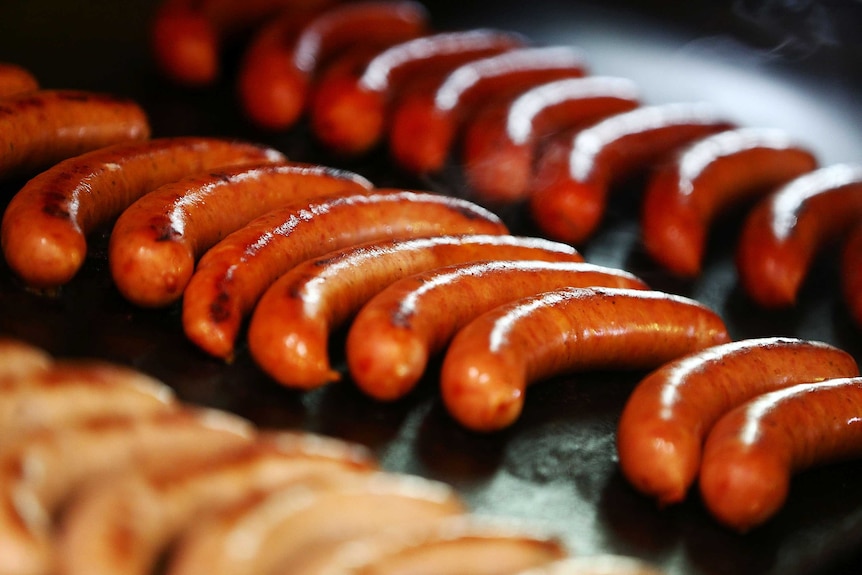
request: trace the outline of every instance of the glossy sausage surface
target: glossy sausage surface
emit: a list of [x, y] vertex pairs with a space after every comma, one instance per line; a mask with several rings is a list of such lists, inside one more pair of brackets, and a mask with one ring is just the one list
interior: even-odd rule
[[109, 146], [62, 161], [33, 178], [12, 198], [3, 217], [1, 234], [4, 256], [11, 269], [30, 287], [48, 290], [56, 288], [70, 281], [82, 266], [87, 253], [87, 236], [110, 222], [137, 199], [159, 186], [199, 172], [234, 165], [284, 161], [284, 155], [273, 149], [246, 142], [196, 137], [178, 137], [157, 139]]
[[604, 288], [575, 289], [569, 288], [536, 295], [499, 307], [480, 316], [459, 331], [450, 345], [443, 362], [440, 385], [444, 402], [449, 412], [459, 423], [472, 430], [488, 432], [502, 429], [514, 423], [521, 413], [528, 384], [560, 373], [597, 369], [651, 369], [694, 351], [730, 341], [724, 322], [716, 313], [694, 300], [657, 291]]
[[340, 378], [340, 373], [331, 367], [328, 355], [328, 346], [331, 331], [345, 322], [368, 300], [388, 285], [401, 278], [437, 267], [470, 261], [520, 259], [559, 261], [582, 261], [582, 256], [568, 245], [533, 237], [518, 237], [505, 235], [450, 235], [411, 239], [374, 242], [351, 247], [304, 262], [285, 274], [269, 287], [254, 310], [248, 332], [249, 351], [260, 367], [280, 383], [289, 387], [312, 388]]
[[811, 151], [782, 131], [747, 128], [718, 133], [705, 138], [684, 149], [672, 163], [656, 171], [649, 180], [643, 200], [642, 235], [647, 252], [653, 259], [677, 275], [690, 278], [699, 275], [710, 224], [724, 210], [743, 201], [765, 196], [781, 185], [818, 167], [817, 159]]
[[356, 316], [349, 330], [346, 344], [347, 362], [352, 380], [368, 395], [381, 400], [394, 400], [407, 394], [420, 380], [431, 357], [442, 350], [458, 329], [480, 314], [517, 298], [567, 286], [579, 287], [598, 286], [645, 289], [646, 285], [632, 274], [617, 269], [580, 262], [549, 262], [516, 260], [467, 263], [443, 267], [403, 278], [388, 286], [366, 303]]
[[109, 247], [109, 263], [115, 283], [122, 295], [134, 304], [146, 307], [166, 306], [180, 299], [200, 256], [224, 237], [265, 213], [300, 200], [337, 194], [360, 193], [374, 187], [369, 181], [355, 173], [317, 165], [290, 163], [236, 168], [194, 176], [164, 185], [138, 199], [121, 214], [112, 230]]
[[858, 376], [858, 367], [851, 354], [825, 343], [788, 338], [771, 337], [742, 340], [705, 349], [670, 362], [645, 377], [632, 392], [620, 417], [617, 433], [617, 446], [621, 470], [632, 485], [644, 494], [656, 498], [661, 506], [682, 501], [696, 478], [700, 466], [702, 445], [713, 424], [726, 412], [757, 395], [799, 383], [839, 377]]
[[378, 239], [391, 239], [455, 233], [506, 233], [506, 227], [496, 215], [470, 202], [429, 192], [378, 189], [368, 194], [344, 195], [298, 203], [266, 214], [226, 237], [202, 257], [186, 289], [183, 305], [183, 324], [186, 335], [203, 350], [214, 356], [229, 359], [233, 356], [235, 341], [243, 322], [267, 288], [281, 275], [305, 260], [347, 246]]

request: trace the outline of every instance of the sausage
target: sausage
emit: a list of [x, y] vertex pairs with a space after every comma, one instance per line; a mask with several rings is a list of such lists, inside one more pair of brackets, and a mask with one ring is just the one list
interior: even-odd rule
[[304, 262], [283, 275], [266, 290], [253, 312], [248, 332], [248, 344], [252, 357], [261, 368], [278, 382], [289, 387], [309, 389], [340, 379], [340, 373], [330, 366], [327, 349], [331, 331], [345, 322], [370, 298], [388, 285], [405, 276], [445, 265], [483, 260], [525, 259], [556, 261], [583, 261], [582, 255], [568, 245], [537, 238], [506, 235], [450, 235], [360, 244]]
[[541, 143], [558, 133], [595, 122], [605, 117], [629, 111], [639, 106], [639, 91], [633, 82], [624, 78], [594, 76], [583, 78], [569, 78], [545, 83], [525, 91], [513, 100], [487, 107], [465, 123], [462, 147], [462, 165], [470, 191], [483, 203], [503, 205], [525, 199], [535, 162]]
[[50, 573], [52, 534], [56, 515], [68, 497], [88, 481], [108, 473], [116, 473], [130, 466], [150, 468], [172, 466], [211, 457], [250, 440], [252, 428], [247, 422], [224, 412], [194, 409], [179, 410], [140, 416], [120, 417], [109, 415], [29, 434], [5, 447], [0, 458], [0, 539], [0, 554], [3, 558], [2, 573], [10, 575], [33, 575]]
[[160, 381], [131, 368], [95, 360], [56, 360], [49, 369], [13, 380], [0, 381], [0, 446], [28, 432], [43, 428], [53, 428], [84, 419], [106, 414], [122, 415], [144, 414], [176, 409], [177, 403], [173, 390]]
[[798, 292], [818, 251], [828, 243], [841, 237], [862, 219], [862, 165], [835, 164], [798, 177], [759, 202], [747, 217], [738, 241], [736, 260], [739, 281], [745, 293], [757, 304], [765, 308], [778, 309], [795, 305]]
[[152, 473], [129, 471], [90, 483], [73, 497], [60, 523], [55, 547], [57, 571], [69, 575], [106, 575], [110, 574], [143, 575], [151, 572], [158, 558], [168, 545], [201, 514], [237, 504], [253, 494], [308, 481], [326, 481], [341, 473], [359, 473], [373, 471], [377, 465], [366, 449], [353, 444], [301, 432], [261, 433], [256, 441], [221, 455]]
[[781, 131], [743, 128], [711, 135], [682, 150], [674, 161], [658, 170], [651, 176], [643, 199], [642, 237], [647, 252], [655, 261], [678, 276], [692, 278], [699, 275], [710, 223], [724, 210], [743, 201], [763, 197], [779, 186], [817, 168], [818, 164], [815, 154]]
[[368, 194], [346, 195], [301, 202], [266, 214], [228, 236], [203, 255], [186, 289], [183, 301], [182, 322], [187, 337], [208, 354], [229, 360], [233, 357], [234, 343], [244, 321], [268, 286], [284, 273], [305, 260], [331, 251], [367, 241], [457, 233], [506, 233], [506, 227], [494, 214], [468, 201], [427, 192], [380, 189]]
[[[9, 203], [0, 226], [0, 238], [5, 258], [12, 271], [29, 287], [40, 290], [53, 291], [72, 280], [83, 264], [87, 253], [87, 237], [98, 229], [107, 225], [135, 200], [161, 185], [201, 171], [223, 166], [284, 161], [284, 157], [274, 149], [243, 142], [193, 137], [159, 139], [109, 146], [62, 161], [33, 178], [18, 191]], [[121, 170], [123, 178], [116, 177]]]
[[389, 153], [400, 167], [413, 174], [434, 173], [442, 169], [464, 121], [493, 100], [504, 100], [539, 83], [562, 78], [581, 77], [586, 73], [586, 66], [582, 52], [571, 47], [526, 47], [467, 62], [443, 77], [439, 83], [427, 91], [412, 93], [400, 100], [393, 110], [389, 135]]
[[699, 483], [701, 496], [707, 508], [720, 523], [736, 531], [745, 532], [765, 523], [782, 507], [787, 497], [792, 474], [813, 467], [837, 461], [862, 457], [862, 378], [855, 377], [805, 383], [761, 395], [726, 414], [712, 427], [705, 444]]
[[520, 572], [518, 575], [661, 575], [665, 573], [656, 567], [644, 561], [631, 557], [620, 555], [601, 554], [597, 555], [585, 555], [560, 559], [535, 568]]
[[53, 363], [54, 359], [49, 353], [41, 348], [12, 337], [0, 336], [0, 382], [8, 380], [14, 381], [25, 377], [31, 374], [47, 370]]
[[287, 13], [269, 22], [257, 32], [245, 52], [238, 71], [237, 88], [240, 103], [246, 115], [257, 126], [271, 130], [284, 130], [294, 126], [305, 110], [308, 94], [319, 70], [336, 55], [357, 45], [374, 46], [380, 49], [418, 37], [426, 32], [428, 25], [428, 11], [420, 4], [411, 0], [386, 1], [367, 0], [359, 2], [335, 6], [319, 14], [308, 22], [303, 22], [292, 13]]
[[609, 288], [565, 288], [522, 299], [487, 312], [460, 330], [451, 343], [443, 361], [440, 383], [444, 404], [453, 418], [468, 429], [485, 432], [497, 431], [511, 425], [521, 414], [527, 384], [561, 373], [592, 369], [651, 369], [694, 351], [730, 341], [727, 329], [718, 314], [694, 300], [662, 292]]
[[524, 260], [477, 262], [447, 266], [406, 277], [386, 287], [365, 304], [356, 316], [349, 330], [346, 343], [347, 362], [351, 377], [362, 391], [378, 400], [394, 400], [407, 394], [420, 380], [432, 355], [442, 350], [457, 330], [479, 314], [517, 298], [567, 286], [604, 286], [646, 289], [646, 285], [633, 275], [621, 270], [579, 262], [548, 262]]
[[0, 100], [0, 148], [4, 151], [0, 158], [0, 178], [29, 174], [65, 159], [95, 149], [122, 142], [146, 140], [150, 134], [150, 126], [144, 110], [134, 101], [103, 93], [68, 90], [40, 90], [21, 94]]
[[[287, 566], [300, 566], [341, 543], [389, 529], [396, 525], [401, 529], [414, 529], [418, 526], [433, 524], [464, 513], [466, 508], [453, 489], [443, 484], [411, 476], [388, 473], [363, 474], [358, 479], [330, 488], [289, 488], [276, 490], [219, 513], [205, 522], [198, 522], [176, 543], [166, 574], [171, 575], [272, 573]], [[243, 540], [243, 553], [237, 553], [236, 540]]]
[[841, 255], [841, 279], [843, 295], [846, 306], [849, 310], [851, 319], [862, 328], [862, 225], [855, 227], [853, 232], [849, 234]]
[[644, 378], [635, 388], [622, 411], [617, 430], [617, 447], [621, 471], [630, 483], [641, 492], [656, 499], [661, 506], [681, 502], [697, 476], [700, 465], [702, 444], [711, 427], [725, 412], [757, 395], [803, 382], [860, 375], [857, 365], [851, 354], [821, 342], [771, 337], [742, 340], [702, 350], [665, 364]]
[[319, 575], [334, 573], [355, 575], [373, 573], [379, 575], [401, 573], [433, 573], [441, 575], [468, 573], [475, 575], [501, 575], [531, 568], [561, 559], [567, 555], [566, 547], [556, 538], [542, 534], [527, 532], [524, 528], [501, 521], [494, 522], [469, 516], [450, 518], [437, 524], [404, 529], [393, 529], [337, 545], [326, 554], [314, 553], [313, 559], [290, 571], [296, 575]]
[[200, 87], [212, 85], [220, 75], [220, 54], [225, 41], [249, 30], [283, 11], [291, 13], [299, 17], [313, 10], [321, 10], [333, 2], [326, 0], [254, 0], [250, 1], [228, 0], [163, 0], [157, 8], [150, 28], [150, 46], [156, 67], [168, 79], [178, 84], [190, 87]]
[[0, 98], [4, 98], [38, 90], [40, 86], [36, 77], [27, 69], [18, 65], [6, 62], [0, 62]]
[[422, 37], [395, 45], [377, 54], [357, 76], [349, 74], [332, 75], [318, 86], [309, 113], [309, 118], [312, 134], [330, 150], [342, 155], [361, 155], [377, 145], [386, 133], [393, 99], [403, 97], [406, 92], [421, 89], [416, 85], [427, 86], [459, 65], [478, 58], [500, 53], [526, 44], [526, 40], [518, 34], [484, 29], [441, 33]]
[[601, 222], [605, 211], [609, 187], [637, 169], [649, 166], [684, 145], [709, 134], [731, 128], [732, 124], [707, 104], [668, 104], [644, 107], [609, 117], [570, 136], [556, 138], [540, 156], [528, 195], [532, 217], [545, 236], [577, 245], [589, 239]]
[[116, 286], [124, 297], [136, 305], [147, 307], [164, 307], [179, 299], [193, 272], [196, 260], [209, 248], [230, 233], [269, 211], [301, 199], [344, 193], [358, 193], [370, 190], [373, 186], [368, 180], [354, 173], [316, 165], [291, 163], [245, 166], [197, 175], [166, 184], [138, 199], [120, 215], [112, 231], [109, 246], [109, 263]]

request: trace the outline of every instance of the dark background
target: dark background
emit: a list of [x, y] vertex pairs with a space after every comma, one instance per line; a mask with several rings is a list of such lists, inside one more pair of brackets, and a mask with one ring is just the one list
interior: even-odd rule
[[[92, 239], [92, 252], [82, 273], [53, 300], [26, 293], [0, 261], [0, 331], [35, 343], [58, 355], [100, 357], [129, 364], [163, 379], [188, 401], [230, 409], [266, 426], [302, 428], [362, 442], [377, 452], [385, 468], [437, 478], [457, 486], [477, 512], [523, 518], [561, 535], [575, 553], [623, 553], [647, 559], [677, 575], [833, 574], [862, 572], [862, 462], [839, 464], [803, 473], [795, 479], [788, 504], [773, 521], [744, 537], [726, 531], [709, 518], [694, 493], [683, 505], [662, 511], [630, 489], [617, 470], [613, 443], [616, 420], [629, 392], [643, 373], [593, 373], [555, 378], [530, 389], [524, 416], [512, 429], [489, 437], [467, 433], [449, 419], [435, 397], [434, 365], [417, 393], [393, 405], [374, 404], [354, 390], [349, 381], [305, 395], [281, 389], [256, 369], [243, 349], [232, 366], [202, 356], [182, 335], [177, 307], [158, 312], [133, 309], [114, 290], [105, 265], [105, 232]], [[812, 147], [824, 164], [859, 160], [862, 148], [859, 91], [862, 81], [862, 3], [853, 1], [627, 2], [504, 1], [492, 3], [446, 0], [427, 4], [438, 29], [497, 27], [520, 31], [541, 44], [564, 44], [584, 47], [595, 74], [627, 76], [641, 85], [646, 103], [705, 100], [717, 104], [742, 125], [783, 128]], [[396, 171], [382, 152], [345, 163], [317, 147], [302, 125], [284, 134], [263, 133], [250, 126], [236, 109], [231, 77], [244, 40], [238, 37], [226, 50], [224, 75], [214, 87], [188, 90], [165, 82], [151, 66], [146, 35], [155, 2], [142, 0], [70, 3], [58, 0], [6, 0], [0, 4], [0, 59], [30, 67], [45, 87], [101, 90], [136, 98], [150, 114], [154, 135], [213, 135], [242, 137], [276, 145], [294, 159], [353, 168], [380, 185], [421, 186], [457, 195], [465, 193], [456, 167], [434, 180], [415, 181]], [[604, 225], [583, 251], [588, 261], [627, 268], [658, 288], [697, 298], [721, 313], [735, 338], [784, 335], [829, 341], [862, 358], [859, 329], [850, 323], [838, 291], [838, 269], [834, 251], [820, 257], [794, 311], [771, 314], [754, 308], [737, 287], [731, 256], [740, 213], [722, 218], [711, 237], [705, 273], [695, 282], [673, 281], [646, 258], [638, 241], [638, 184], [616, 191]], [[23, 182], [0, 182], [1, 209]], [[533, 233], [523, 222], [513, 221], [517, 231]]]

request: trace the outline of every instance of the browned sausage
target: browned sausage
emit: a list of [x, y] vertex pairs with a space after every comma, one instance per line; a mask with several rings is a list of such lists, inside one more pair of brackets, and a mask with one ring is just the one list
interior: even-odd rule
[[0, 98], [3, 98], [37, 90], [39, 87], [39, 83], [35, 76], [27, 69], [16, 64], [5, 62], [0, 62]]

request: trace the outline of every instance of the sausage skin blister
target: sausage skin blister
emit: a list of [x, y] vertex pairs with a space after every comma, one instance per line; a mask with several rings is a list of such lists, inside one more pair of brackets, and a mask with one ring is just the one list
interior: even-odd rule
[[277, 208], [305, 199], [340, 194], [357, 193], [372, 190], [373, 184], [355, 173], [317, 165], [290, 163], [273, 165], [242, 167], [194, 176], [164, 185], [138, 199], [120, 215], [112, 231], [109, 246], [109, 263], [116, 286], [124, 297], [136, 305], [147, 307], [164, 307], [180, 299], [200, 256], [220, 240], [257, 217]]
[[763, 524], [778, 512], [786, 500], [793, 474], [812, 467], [843, 460], [862, 458], [862, 378], [855, 377], [800, 384], [761, 395], [726, 414], [714, 425], [706, 440], [699, 482], [701, 496], [706, 506], [717, 520], [731, 529], [744, 532]]
[[730, 341], [724, 322], [714, 311], [691, 299], [656, 291], [596, 287], [560, 289], [521, 299], [486, 312], [459, 330], [450, 344], [443, 361], [440, 383], [444, 404], [455, 420], [469, 429], [486, 432], [500, 430], [514, 423], [521, 413], [528, 384], [565, 372], [601, 369], [651, 369], [694, 351]]
[[360, 244], [304, 262], [283, 275], [268, 288], [256, 306], [248, 329], [248, 344], [252, 357], [263, 370], [278, 382], [289, 387], [309, 389], [340, 379], [340, 373], [331, 367], [327, 350], [331, 331], [341, 325], [372, 297], [387, 286], [403, 277], [438, 267], [471, 261], [516, 259], [558, 261], [582, 261], [582, 256], [571, 246], [538, 238], [504, 235], [444, 235], [431, 237]]
[[508, 230], [496, 215], [468, 201], [427, 192], [379, 189], [367, 194], [338, 196], [297, 203], [261, 216], [225, 238], [204, 254], [186, 289], [183, 305], [183, 327], [188, 338], [207, 353], [225, 359], [233, 357], [235, 341], [244, 321], [265, 291], [278, 277], [303, 261], [328, 252], [367, 241], [459, 233], [504, 233]]
[[742, 340], [705, 349], [670, 362], [653, 371], [636, 386], [622, 411], [617, 430], [617, 447], [621, 471], [635, 488], [665, 505], [681, 502], [696, 479], [700, 467], [702, 444], [714, 423], [727, 411], [759, 394], [804, 382], [859, 375], [857, 363], [850, 354], [825, 343], [788, 338], [772, 337]]
[[285, 161], [284, 155], [274, 149], [250, 143], [216, 138], [176, 137], [107, 146], [60, 162], [36, 176], [24, 185], [10, 201], [2, 220], [2, 246], [5, 258], [11, 269], [30, 287], [43, 290], [55, 289], [69, 282], [83, 265], [87, 252], [87, 236], [99, 228], [108, 224], [137, 199], [161, 185], [203, 171], [229, 166]]
[[8, 62], [0, 62], [0, 99], [38, 90], [40, 86], [38, 80], [31, 71], [21, 66]]
[[571, 47], [525, 47], [469, 62], [455, 69], [429, 90], [405, 95], [398, 103], [393, 112], [388, 135], [390, 154], [399, 166], [412, 173], [422, 174], [440, 172], [448, 158], [464, 120], [474, 115], [492, 100], [505, 100], [539, 83], [563, 78], [584, 76], [587, 72], [583, 53]]
[[687, 278], [696, 277], [700, 272], [710, 224], [724, 210], [743, 201], [765, 196], [779, 186], [817, 168], [817, 159], [811, 151], [780, 130], [741, 128], [709, 136], [682, 150], [675, 160], [652, 174], [643, 197], [642, 236], [647, 252], [654, 260], [675, 274]]

